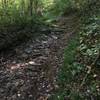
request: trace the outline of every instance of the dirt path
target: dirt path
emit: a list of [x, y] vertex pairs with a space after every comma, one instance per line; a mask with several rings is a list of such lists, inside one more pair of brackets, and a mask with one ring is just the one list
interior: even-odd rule
[[64, 30], [62, 32], [58, 31], [53, 31], [49, 33], [43, 34], [35, 39], [32, 39], [30, 40], [26, 43], [24, 43], [19, 46], [18, 46], [13, 50], [8, 53], [1, 53], [0, 58], [0, 100], [48, 100], [54, 90], [55, 90], [60, 87], [56, 84], [56, 78], [59, 67], [62, 65], [63, 59], [63, 53], [64, 49], [67, 44], [67, 41], [73, 32], [74, 34], [75, 27], [73, 26], [76, 26], [76, 19], [74, 15], [74, 17], [70, 17], [70, 16], [66, 18], [61, 18], [58, 24], [58, 28], [60, 26], [61, 30], [62, 29]]

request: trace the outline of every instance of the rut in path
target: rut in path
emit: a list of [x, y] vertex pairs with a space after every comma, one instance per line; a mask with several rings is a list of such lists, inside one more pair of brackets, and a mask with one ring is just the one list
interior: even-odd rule
[[[74, 33], [77, 25], [77, 20], [76, 16], [67, 16], [69, 17], [65, 17], [61, 18], [57, 24], [58, 26], [58, 28], [56, 28], [56, 31], [52, 31], [49, 33], [44, 34], [44, 32], [40, 37], [39, 35], [36, 39], [32, 39], [30, 40], [26, 43], [24, 43], [18, 46], [9, 52], [5, 53], [6, 52], [2, 52], [0, 55], [0, 100], [47, 100], [56, 89], [60, 87], [56, 84], [56, 83], [57, 72], [59, 71], [59, 67], [62, 65], [63, 59], [63, 53], [65, 46], [66, 48], [68, 38]], [[63, 30], [64, 31], [59, 31], [59, 29]]]

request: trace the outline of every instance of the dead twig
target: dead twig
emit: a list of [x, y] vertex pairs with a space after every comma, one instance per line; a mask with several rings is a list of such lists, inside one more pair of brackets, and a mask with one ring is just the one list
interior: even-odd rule
[[86, 74], [82, 81], [79, 89], [83, 86], [88, 76], [89, 75], [96, 64], [98, 60], [100, 57], [100, 49], [99, 52], [97, 56], [91, 65], [88, 67], [89, 69]]

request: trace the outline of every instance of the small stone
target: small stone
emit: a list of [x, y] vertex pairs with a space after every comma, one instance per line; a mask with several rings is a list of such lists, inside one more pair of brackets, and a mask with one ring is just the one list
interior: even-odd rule
[[13, 61], [12, 64], [16, 64], [16, 61]]
[[100, 89], [98, 87], [97, 91], [100, 92]]
[[33, 48], [35, 46], [31, 45], [30, 44], [30, 48]]
[[42, 41], [43, 44], [47, 44], [48, 41]]
[[18, 93], [19, 94], [17, 94], [19, 98], [20, 96], [22, 95]]
[[29, 96], [30, 98], [33, 97], [31, 94]]
[[16, 68], [12, 66], [11, 69], [12, 70]]
[[59, 38], [53, 35], [52, 37], [53, 39], [57, 39]]
[[58, 89], [60, 87], [57, 85], [55, 85], [55, 88]]
[[59, 100], [60, 97], [61, 96], [57, 96]]
[[17, 98], [16, 95], [13, 95], [12, 98], [14, 100]]
[[95, 78], [98, 76], [95, 74], [92, 76]]
[[27, 54], [23, 53], [22, 56], [23, 58], [27, 58], [29, 56]]
[[34, 65], [36, 63], [34, 61], [30, 61], [29, 63], [30, 65]]
[[19, 84], [19, 82], [17, 82], [16, 81], [15, 86], [18, 86]]
[[90, 90], [87, 90], [88, 93], [90, 93]]
[[48, 94], [47, 94], [48, 98], [52, 95]]
[[26, 48], [25, 51], [28, 55], [29, 54], [32, 52], [32, 48]]
[[5, 91], [2, 89], [0, 89], [0, 93], [3, 93]]
[[47, 88], [46, 92], [50, 92], [49, 88], [48, 90]]

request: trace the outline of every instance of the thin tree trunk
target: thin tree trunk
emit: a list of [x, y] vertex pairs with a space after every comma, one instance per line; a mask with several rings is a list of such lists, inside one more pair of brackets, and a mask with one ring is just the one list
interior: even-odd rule
[[33, 14], [33, 0], [30, 0], [29, 10], [31, 11], [29, 11], [30, 13], [31, 18]]

